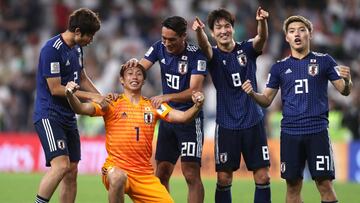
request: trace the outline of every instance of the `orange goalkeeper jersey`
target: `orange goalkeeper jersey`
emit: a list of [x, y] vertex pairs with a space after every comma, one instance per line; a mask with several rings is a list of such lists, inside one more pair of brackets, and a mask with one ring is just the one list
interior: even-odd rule
[[114, 100], [105, 113], [103, 112], [98, 104], [93, 103], [96, 111], [94, 116], [103, 116], [105, 122], [106, 138], [106, 148], [108, 156], [103, 166], [116, 166], [128, 172], [134, 172], [138, 174], [153, 174], [153, 168], [150, 161], [152, 154], [152, 143], [155, 125], [157, 120], [166, 116], [171, 109], [167, 104], [162, 104], [160, 108], [156, 109], [151, 106], [150, 100], [142, 96], [138, 104], [132, 104], [128, 98], [123, 93], [115, 102]]

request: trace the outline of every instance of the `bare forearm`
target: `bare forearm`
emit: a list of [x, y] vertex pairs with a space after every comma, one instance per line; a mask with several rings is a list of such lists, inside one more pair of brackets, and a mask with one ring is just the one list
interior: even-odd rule
[[272, 100], [267, 97], [263, 94], [258, 93], [254, 92], [250, 94], [249, 94], [255, 101], [257, 103], [262, 107], [266, 108], [269, 107], [272, 102]]
[[[71, 107], [76, 114], [87, 115], [92, 115], [93, 111], [92, 112], [91, 107], [89, 103], [82, 103], [76, 96], [71, 93], [67, 92], [66, 95], [68, 101]], [[77, 90], [76, 94], [78, 92]]]
[[267, 21], [265, 20], [261, 20], [257, 22], [259, 23], [258, 24], [257, 29], [258, 35], [262, 42], [265, 42], [268, 37], [268, 28]]
[[342, 95], [347, 96], [350, 94], [353, 86], [353, 84], [351, 80], [344, 80], [344, 87], [342, 92], [341, 93]]
[[184, 121], [183, 122], [187, 123], [192, 121], [198, 114], [201, 110], [201, 107], [199, 107], [194, 104], [193, 106], [184, 112], [183, 117]]
[[257, 31], [257, 35], [254, 40], [254, 48], [259, 52], [261, 52], [264, 47], [266, 41], [268, 37], [268, 28], [267, 21], [265, 20], [259, 20], [258, 22]]
[[168, 94], [167, 93], [168, 101], [177, 102], [185, 103], [186, 102], [192, 101], [192, 91], [196, 91], [194, 90], [189, 88], [189, 89], [183, 91], [178, 93]]
[[208, 38], [204, 30], [198, 30], [200, 31], [196, 31], [196, 33], [198, 44], [201, 50], [207, 57], [209, 60], [212, 56], [212, 49], [211, 45], [208, 40]]

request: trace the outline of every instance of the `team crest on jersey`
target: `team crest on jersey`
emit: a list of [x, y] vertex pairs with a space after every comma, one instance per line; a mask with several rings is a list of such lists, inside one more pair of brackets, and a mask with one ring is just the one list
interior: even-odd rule
[[317, 64], [309, 64], [308, 67], [308, 74], [312, 76], [316, 76], [318, 74], [319, 70], [319, 65]]
[[238, 61], [241, 67], [242, 66], [246, 66], [247, 62], [247, 58], [245, 54], [241, 54], [237, 56]]
[[220, 154], [219, 158], [221, 163], [226, 163], [228, 159], [226, 151], [225, 153], [220, 153]]
[[63, 140], [57, 140], [57, 145], [59, 149], [64, 150], [65, 148], [65, 141]]
[[186, 74], [188, 70], [188, 66], [187, 61], [179, 61], [178, 66], [178, 72], [181, 74]]
[[152, 112], [145, 112], [144, 115], [144, 120], [145, 124], [149, 124], [153, 123], [153, 117], [154, 117]]

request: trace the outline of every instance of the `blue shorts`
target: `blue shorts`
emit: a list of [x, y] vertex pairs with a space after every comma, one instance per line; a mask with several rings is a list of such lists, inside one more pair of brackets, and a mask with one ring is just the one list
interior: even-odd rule
[[333, 154], [330, 141], [327, 130], [325, 130], [320, 132], [312, 134], [300, 135], [291, 135], [281, 132], [281, 142], [280, 146], [281, 152], [281, 178], [289, 180], [303, 179], [303, 173], [306, 161], [307, 161], [312, 179], [322, 178], [323, 179], [329, 179], [331, 180], [335, 178], [335, 170], [333, 158]]
[[196, 162], [201, 163], [201, 158], [203, 146], [203, 123], [202, 118], [197, 117], [191, 123], [185, 124], [177, 124], [169, 123], [165, 121], [161, 120], [159, 126], [156, 151], [155, 158], [158, 161], [167, 161], [176, 164], [177, 161], [180, 155], [181, 157], [181, 161]]
[[263, 123], [263, 121], [261, 121], [253, 127], [246, 129], [236, 130], [223, 128], [218, 125], [216, 126], [215, 139], [215, 157], [216, 171], [236, 171], [240, 166], [241, 155], [242, 153], [246, 166], [249, 171], [253, 171], [257, 169], [266, 167], [270, 166], [269, 152], [267, 143], [267, 139]]
[[41, 119], [34, 124], [37, 133], [39, 137], [45, 154], [46, 162], [46, 166], [51, 166], [50, 161], [54, 158], [63, 155], [68, 155], [71, 162], [77, 162], [81, 159], [80, 154], [80, 140], [79, 133], [77, 127], [72, 128], [62, 125], [62, 124], [50, 119]]

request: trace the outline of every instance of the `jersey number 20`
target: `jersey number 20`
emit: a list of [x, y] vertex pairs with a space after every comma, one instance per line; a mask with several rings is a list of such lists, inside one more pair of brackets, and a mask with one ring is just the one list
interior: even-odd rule
[[178, 90], [179, 88], [179, 83], [180, 77], [176, 75], [166, 74], [165, 74], [168, 87], [170, 87], [170, 88]]

